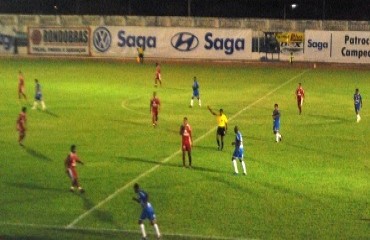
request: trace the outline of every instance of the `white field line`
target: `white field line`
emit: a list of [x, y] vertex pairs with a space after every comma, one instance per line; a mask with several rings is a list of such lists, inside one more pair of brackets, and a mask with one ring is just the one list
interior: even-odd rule
[[[137, 230], [129, 230], [104, 228], [72, 227], [67, 229], [63, 226], [54, 225], [36, 224], [16, 223], [0, 222], [0, 225], [7, 226], [26, 227], [40, 229], [45, 229], [66, 231], [79, 231], [84, 232], [115, 233], [131, 233], [138, 234], [138, 236], [141, 232]], [[197, 239], [220, 240], [250, 240], [250, 238], [235, 238], [225, 237], [211, 236], [207, 237], [199, 235], [176, 234], [168, 233], [162, 233], [163, 236], [176, 237], [180, 237], [188, 239]]]
[[[73, 228], [76, 224], [94, 211], [99, 208], [103, 205], [108, 202], [116, 196], [121, 192], [129, 187], [142, 178], [146, 176], [157, 169], [160, 165], [169, 161], [174, 157], [181, 153], [181, 149], [159, 162], [159, 163], [130, 181], [114, 192], [106, 198], [104, 199], [96, 205], [79, 216], [66, 226], [66, 228]], [[228, 119], [231, 120], [237, 117], [246, 110], [255, 105], [270, 95], [274, 93], [278, 90], [291, 82], [304, 74], [310, 70], [306, 70], [301, 73], [293, 77], [275, 88], [263, 96], [239, 111]], [[211, 133], [214, 132], [217, 127], [214, 127], [204, 134], [196, 139], [194, 143], [198, 142], [207, 136]]]

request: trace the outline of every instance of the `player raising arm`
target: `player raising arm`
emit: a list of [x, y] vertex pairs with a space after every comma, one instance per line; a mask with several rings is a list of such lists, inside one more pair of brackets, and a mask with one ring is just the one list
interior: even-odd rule
[[[225, 135], [226, 135], [227, 129], [227, 124], [228, 120], [226, 116], [223, 112], [223, 108], [219, 110], [219, 114], [215, 113], [210, 107], [211, 106], [207, 106], [207, 107], [212, 114], [216, 116], [216, 119], [218, 126], [216, 134], [216, 139], [218, 146], [218, 150], [223, 150], [224, 142], [223, 140]], [[221, 140], [221, 146], [220, 143], [220, 138]]]

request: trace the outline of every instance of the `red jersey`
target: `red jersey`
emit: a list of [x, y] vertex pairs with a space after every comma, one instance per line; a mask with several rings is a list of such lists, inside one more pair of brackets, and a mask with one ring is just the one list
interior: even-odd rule
[[80, 160], [76, 153], [71, 152], [69, 155], [68, 155], [66, 164], [68, 168], [74, 167], [76, 166], [76, 162], [79, 161], [80, 161]]
[[296, 94], [297, 98], [304, 98], [304, 91], [302, 87], [298, 87], [296, 91]]
[[160, 102], [159, 98], [155, 97], [150, 100], [150, 105], [153, 113], [154, 112], [158, 112], [159, 106], [160, 106]]
[[26, 119], [26, 113], [22, 112], [21, 112], [18, 117], [17, 122], [17, 127], [19, 130], [23, 130], [25, 129]]
[[191, 144], [192, 135], [190, 134], [192, 134], [192, 130], [190, 125], [189, 124], [185, 124], [187, 125], [183, 126], [184, 128], [182, 134], [182, 140], [183, 144], [186, 143]]
[[24, 85], [24, 79], [23, 75], [19, 75], [19, 87], [23, 87]]

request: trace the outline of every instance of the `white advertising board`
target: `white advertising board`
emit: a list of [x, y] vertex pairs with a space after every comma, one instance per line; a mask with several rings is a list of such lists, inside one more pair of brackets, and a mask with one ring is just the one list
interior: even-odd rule
[[230, 60], [235, 59], [251, 59], [252, 37], [252, 31], [249, 29], [210, 29], [194, 28], [152, 27], [137, 27], [102, 26], [98, 27], [91, 27], [92, 31], [91, 42], [92, 56], [119, 57], [137, 57], [137, 47], [144, 47], [144, 57], [173, 58], [210, 59]]
[[28, 52], [29, 54], [46, 55], [62, 55], [66, 56], [69, 55], [90, 56], [90, 27], [28, 27], [28, 37], [29, 41]]
[[304, 52], [305, 60], [310, 61], [328, 62], [351, 63], [363, 63], [370, 64], [370, 32], [352, 31], [320, 31], [306, 30], [305, 35], [305, 45]]

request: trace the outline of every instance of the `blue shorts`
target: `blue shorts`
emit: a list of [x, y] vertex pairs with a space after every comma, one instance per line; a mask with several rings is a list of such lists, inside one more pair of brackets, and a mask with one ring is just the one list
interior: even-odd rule
[[358, 112], [359, 112], [361, 108], [361, 104], [355, 104], [354, 107], [355, 107], [355, 111]]
[[199, 91], [193, 91], [193, 97], [195, 97], [199, 98], [199, 94], [200, 96]]
[[235, 149], [233, 154], [232, 159], [236, 159], [237, 158], [241, 160], [243, 159], [243, 155], [244, 151], [243, 148], [237, 148], [239, 149]]
[[278, 132], [280, 129], [280, 121], [274, 121], [273, 124], [273, 130], [274, 132]]
[[142, 212], [140, 216], [140, 220], [143, 220], [148, 219], [152, 221], [156, 219], [156, 218], [153, 207], [152, 207], [150, 203], [148, 203], [148, 206], [144, 208], [143, 208]]
[[42, 99], [42, 94], [41, 93], [37, 93], [35, 96], [35, 100], [41, 101]]

